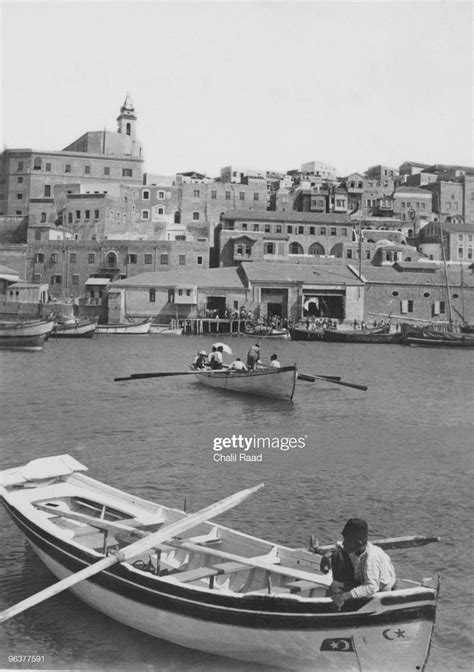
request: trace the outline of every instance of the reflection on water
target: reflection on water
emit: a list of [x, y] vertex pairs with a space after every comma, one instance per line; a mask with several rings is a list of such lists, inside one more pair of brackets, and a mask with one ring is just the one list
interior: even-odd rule
[[[471, 477], [472, 471], [473, 363], [472, 352], [436, 351], [390, 346], [262, 341], [264, 360], [276, 351], [282, 364], [297, 361], [301, 372], [341, 376], [344, 380], [370, 386], [367, 393], [325, 382], [298, 383], [293, 404], [224, 393], [200, 386], [191, 375], [114, 384], [113, 378], [135, 372], [185, 370], [199, 348], [209, 349], [210, 341], [199, 337], [121, 336], [95, 338], [90, 341], [49, 341], [41, 353], [0, 352], [2, 396], [1, 469], [46, 455], [69, 453], [88, 466], [93, 477], [162, 503], [194, 511], [241, 488], [264, 482], [266, 487], [245, 503], [221, 517], [221, 522], [277, 542], [305, 546], [311, 533], [324, 542], [336, 539], [346, 518], [356, 514], [368, 518], [374, 536], [401, 536], [407, 534], [440, 534], [443, 543], [417, 549], [391, 552], [399, 575], [417, 579], [441, 572], [443, 579], [438, 620], [428, 671], [469, 670], [472, 663], [466, 578], [473, 572], [464, 541], [472, 536]], [[1, 630], [2, 667], [10, 668], [5, 656], [21, 653], [45, 655], [45, 664], [34, 669], [100, 670], [249, 672], [257, 667], [188, 650], [140, 634], [108, 619], [64, 593], [10, 621]], [[53, 578], [26, 546], [20, 534], [2, 512], [0, 547], [0, 601], [2, 609], [53, 582]], [[226, 463], [213, 461], [215, 437], [303, 437], [305, 448], [262, 448], [262, 463]], [[243, 337], [229, 339], [234, 353], [244, 357], [251, 342]]]

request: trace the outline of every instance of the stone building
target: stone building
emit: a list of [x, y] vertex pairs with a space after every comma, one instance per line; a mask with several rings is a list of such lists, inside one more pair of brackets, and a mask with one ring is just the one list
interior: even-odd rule
[[[434, 260], [441, 261], [445, 260], [454, 262], [471, 264], [473, 259], [474, 235], [474, 223], [470, 222], [458, 221], [460, 222], [431, 222], [421, 230], [419, 236], [418, 249], [429, 258]], [[441, 231], [443, 236], [444, 246], [444, 251], [441, 246]]]
[[136, 137], [136, 116], [128, 94], [117, 118], [118, 125], [117, 132], [99, 131], [88, 132], [61, 151], [46, 151], [30, 149], [6, 149], [0, 156], [0, 215], [22, 218], [28, 215], [31, 199], [51, 199], [55, 184], [88, 183], [101, 183], [103, 186], [118, 182], [131, 183], [141, 183], [143, 162], [142, 149]]

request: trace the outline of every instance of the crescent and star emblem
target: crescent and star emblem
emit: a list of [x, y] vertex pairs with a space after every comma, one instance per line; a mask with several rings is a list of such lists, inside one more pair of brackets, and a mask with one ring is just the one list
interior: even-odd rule
[[[399, 628], [399, 629], [393, 632], [392, 632], [390, 628], [385, 630], [384, 630], [382, 634], [384, 638], [390, 641], [401, 638], [405, 638], [405, 636], [404, 631]], [[394, 636], [390, 636], [389, 633], [396, 635]]]
[[346, 651], [350, 650], [349, 642], [345, 640], [341, 639], [337, 639], [339, 640], [332, 641], [330, 645], [333, 650], [342, 651]]

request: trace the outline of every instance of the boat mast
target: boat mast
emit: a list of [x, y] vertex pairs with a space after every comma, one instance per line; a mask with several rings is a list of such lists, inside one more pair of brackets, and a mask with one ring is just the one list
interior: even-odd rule
[[444, 238], [443, 229], [440, 221], [440, 239], [442, 256], [445, 278], [446, 290], [447, 300], [448, 314], [449, 330], [452, 331], [452, 310], [450, 292], [450, 288], [447, 269], [446, 257], [444, 243]]

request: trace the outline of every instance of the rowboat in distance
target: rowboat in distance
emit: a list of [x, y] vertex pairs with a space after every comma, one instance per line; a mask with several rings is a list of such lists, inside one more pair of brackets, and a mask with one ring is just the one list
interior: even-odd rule
[[97, 328], [97, 322], [86, 319], [82, 320], [70, 319], [72, 320], [59, 321], [55, 322], [52, 335], [57, 338], [92, 338]]
[[0, 349], [31, 350], [41, 350], [45, 341], [51, 333], [54, 326], [54, 322], [50, 320], [38, 320], [0, 321]]
[[390, 334], [390, 326], [383, 326], [385, 327], [356, 330], [324, 330], [323, 337], [323, 341], [341, 343], [390, 344], [395, 342], [397, 335], [395, 334]]
[[300, 341], [323, 341], [324, 330], [320, 327], [313, 325], [308, 326], [310, 327], [302, 326], [295, 326], [290, 329], [290, 336], [293, 340]]
[[196, 378], [201, 384], [228, 392], [247, 394], [290, 401], [293, 399], [297, 376], [297, 366], [289, 366], [278, 368], [269, 368], [253, 371], [241, 371], [229, 369], [197, 369], [194, 365], [190, 365], [191, 370], [195, 373]]
[[183, 327], [174, 327], [170, 325], [163, 325], [151, 323], [149, 331], [150, 334], [171, 335], [182, 335], [183, 331]]
[[461, 334], [444, 334], [440, 337], [435, 335], [413, 336], [407, 336], [406, 339], [409, 345], [413, 347], [446, 348], [465, 349], [474, 348], [474, 334], [469, 335]]
[[[26, 537], [34, 552], [59, 580], [95, 565], [111, 560], [106, 569], [69, 587], [72, 593], [88, 605], [131, 628], [189, 648], [226, 657], [295, 670], [351, 670], [361, 672], [395, 672], [424, 669], [428, 657], [436, 613], [438, 590], [427, 578], [421, 582], [398, 579], [395, 590], [378, 593], [369, 598], [348, 601], [338, 612], [326, 592], [333, 578], [320, 570], [321, 555], [302, 549], [294, 549], [211, 522], [185, 523], [194, 515], [137, 497], [86, 476], [86, 467], [68, 455], [41, 458], [23, 466], [0, 472], [0, 498], [10, 517]], [[158, 530], [164, 532], [159, 542], [151, 543], [136, 555], [125, 552], [136, 539], [143, 541]], [[182, 523], [185, 530], [178, 536], [166, 536], [166, 528]]]
[[97, 324], [96, 333], [102, 335], [131, 334], [148, 334], [150, 330], [150, 322], [148, 319], [140, 322], [101, 324]]
[[262, 338], [279, 338], [288, 339], [291, 337], [288, 329], [273, 327], [269, 326], [258, 325], [254, 327], [249, 327], [243, 332], [247, 336]]

